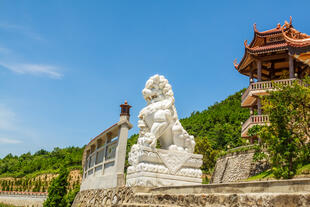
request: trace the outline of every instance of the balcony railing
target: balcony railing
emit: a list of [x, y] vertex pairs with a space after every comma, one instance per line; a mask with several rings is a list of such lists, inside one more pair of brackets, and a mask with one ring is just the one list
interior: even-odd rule
[[268, 123], [269, 123], [269, 116], [267, 115], [252, 115], [242, 126], [242, 137], [246, 137], [247, 136], [247, 132], [252, 126], [257, 125], [264, 125]]
[[289, 86], [287, 85], [292, 85], [293, 82], [299, 79], [293, 78], [291, 79], [287, 79], [271, 81], [264, 81], [260, 82], [252, 83], [250, 85], [247, 89], [242, 96], [242, 102], [244, 101], [249, 94], [249, 93], [253, 91], [270, 90], [275, 89], [275, 86], [278, 84], [284, 85]]

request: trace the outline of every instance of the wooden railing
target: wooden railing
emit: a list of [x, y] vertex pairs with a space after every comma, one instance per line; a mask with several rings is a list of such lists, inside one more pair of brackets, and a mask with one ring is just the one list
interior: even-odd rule
[[269, 123], [269, 116], [267, 115], [252, 115], [242, 126], [242, 133], [246, 130], [247, 130], [249, 126], [254, 125], [260, 124], [260, 125], [264, 124]]
[[250, 85], [247, 89], [242, 96], [242, 103], [251, 91], [265, 90], [269, 90], [274, 89], [277, 84], [286, 85], [286, 86], [291, 85], [296, 80], [298, 80], [295, 78], [291, 78], [293, 79], [287, 79], [271, 81], [264, 81], [260, 82], [252, 83]]

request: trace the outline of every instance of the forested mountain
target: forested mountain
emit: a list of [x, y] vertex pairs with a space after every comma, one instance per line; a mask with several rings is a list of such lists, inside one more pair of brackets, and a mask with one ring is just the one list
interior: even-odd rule
[[32, 174], [45, 173], [43, 172], [49, 173], [53, 172], [57, 173], [60, 166], [64, 165], [68, 168], [76, 168], [81, 169], [81, 161], [83, 150], [83, 148], [77, 147], [69, 147], [62, 149], [58, 148], [54, 148], [54, 150], [50, 152], [44, 150], [40, 150], [33, 154], [29, 153], [22, 154], [21, 156], [13, 156], [12, 154], [8, 154], [7, 156], [0, 160], [0, 177], [21, 177]]
[[180, 120], [183, 126], [189, 134], [194, 135], [195, 139], [203, 138], [207, 138], [211, 144], [214, 149], [222, 150], [223, 149], [225, 150], [228, 145], [230, 148], [239, 146], [242, 144], [243, 140], [240, 135], [241, 131], [241, 122], [245, 122], [249, 117], [249, 110], [241, 107], [241, 97], [243, 90], [242, 90], [230, 96], [224, 100], [209, 107], [205, 110], [201, 112], [193, 112], [190, 117], [186, 118]]
[[[230, 148], [240, 146], [243, 142], [240, 136], [241, 128], [241, 122], [243, 122], [249, 117], [249, 113], [248, 109], [241, 108], [241, 96], [242, 90], [224, 100], [209, 107], [205, 110], [201, 112], [193, 112], [190, 117], [181, 119], [182, 124], [189, 134], [194, 135], [197, 142], [197, 152], [204, 154], [207, 162], [212, 159], [212, 163], [204, 164], [212, 167], [214, 163], [214, 157], [217, 152], [224, 150], [229, 146]], [[0, 177], [12, 176], [15, 177], [22, 177], [31, 174], [37, 174], [45, 172], [57, 172], [61, 165], [65, 165], [68, 169], [73, 167], [81, 169], [81, 162], [83, 150], [85, 148], [73, 147], [63, 149], [55, 148], [51, 153], [44, 150], [40, 150], [34, 154], [27, 153], [20, 156], [14, 156], [10, 154], [0, 160]], [[136, 143], [138, 135], [134, 134], [129, 138], [127, 148], [127, 153], [129, 152], [132, 145]], [[127, 158], [126, 160], [126, 168], [128, 165]]]

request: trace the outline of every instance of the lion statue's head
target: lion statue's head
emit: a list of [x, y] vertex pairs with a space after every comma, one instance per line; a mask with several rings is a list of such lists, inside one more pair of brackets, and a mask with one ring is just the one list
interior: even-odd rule
[[167, 79], [163, 76], [157, 74], [153, 76], [149, 78], [150, 79], [146, 82], [145, 87], [142, 92], [144, 98], [147, 102], [149, 104], [163, 100], [168, 98], [172, 98], [172, 100], [174, 96], [171, 85], [169, 84]]

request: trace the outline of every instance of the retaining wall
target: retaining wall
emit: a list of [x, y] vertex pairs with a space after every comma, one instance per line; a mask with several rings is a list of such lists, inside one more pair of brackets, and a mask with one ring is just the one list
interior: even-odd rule
[[256, 150], [249, 150], [244, 152], [237, 152], [225, 155], [225, 156], [218, 158], [211, 180], [211, 183], [223, 183], [232, 182], [240, 180], [244, 180], [252, 176], [260, 173], [268, 169], [270, 167], [266, 161], [260, 161], [254, 162], [253, 159]]
[[79, 192], [74, 202], [73, 207], [110, 206], [130, 207], [141, 206], [156, 206], [160, 207], [177, 206], [189, 206], [196, 207], [200, 206], [217, 207], [273, 207], [310, 207], [310, 179], [301, 179], [299, 180], [288, 180], [276, 181], [254, 182], [238, 183], [216, 184], [189, 186], [181, 186], [154, 188], [120, 188], [100, 190], [89, 190]]

